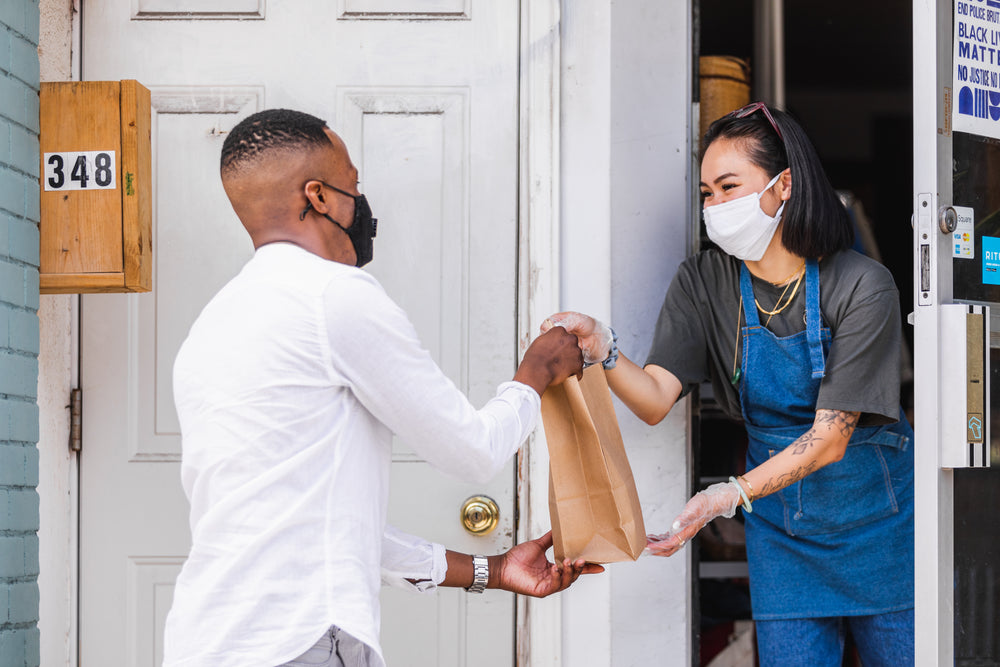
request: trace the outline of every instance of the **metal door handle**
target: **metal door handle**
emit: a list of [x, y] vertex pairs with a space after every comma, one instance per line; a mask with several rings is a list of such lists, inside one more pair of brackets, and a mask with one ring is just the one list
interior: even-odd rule
[[495, 501], [487, 496], [480, 495], [468, 498], [463, 504], [461, 510], [461, 521], [465, 530], [474, 535], [484, 535], [494, 530], [499, 521], [499, 509]]
[[943, 206], [939, 208], [938, 219], [940, 231], [945, 234], [949, 234], [953, 232], [957, 226], [957, 214], [955, 210], [952, 206]]

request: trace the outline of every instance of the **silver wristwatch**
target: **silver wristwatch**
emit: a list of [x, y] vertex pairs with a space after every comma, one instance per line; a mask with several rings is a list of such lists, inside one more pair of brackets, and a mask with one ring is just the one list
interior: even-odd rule
[[480, 594], [484, 591], [487, 585], [489, 577], [489, 565], [488, 560], [485, 556], [477, 555], [472, 556], [473, 561], [474, 579], [472, 585], [465, 589], [467, 592]]

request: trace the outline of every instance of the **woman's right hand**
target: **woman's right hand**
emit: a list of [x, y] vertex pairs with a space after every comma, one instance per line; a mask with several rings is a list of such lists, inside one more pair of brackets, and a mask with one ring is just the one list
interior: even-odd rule
[[562, 326], [570, 333], [576, 335], [578, 339], [578, 344], [583, 353], [583, 359], [585, 364], [599, 363], [605, 360], [610, 353], [613, 335], [610, 328], [594, 318], [578, 312], [568, 311], [555, 314], [544, 320], [540, 328], [543, 334], [555, 326]]
[[[615, 369], [606, 373], [609, 387], [639, 418], [649, 424], [657, 424], [665, 417], [681, 395], [683, 387], [677, 377], [668, 370], [654, 364], [642, 368], [638, 366], [619, 350]], [[541, 324], [541, 331], [546, 332], [557, 326], [563, 327], [567, 333], [575, 335], [585, 364], [601, 363], [608, 358], [613, 342], [613, 334], [610, 328], [588, 315], [572, 311], [557, 313], [549, 317]]]

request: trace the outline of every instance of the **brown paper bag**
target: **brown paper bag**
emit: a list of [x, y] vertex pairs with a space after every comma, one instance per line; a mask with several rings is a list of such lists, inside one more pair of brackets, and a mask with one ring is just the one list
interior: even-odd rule
[[549, 504], [556, 562], [561, 562], [564, 557], [602, 563], [637, 559], [646, 545], [646, 539], [640, 504], [603, 369], [599, 364], [585, 369], [581, 382], [572, 376], [562, 384], [549, 387], [541, 398], [541, 410], [550, 459], [550, 475]]

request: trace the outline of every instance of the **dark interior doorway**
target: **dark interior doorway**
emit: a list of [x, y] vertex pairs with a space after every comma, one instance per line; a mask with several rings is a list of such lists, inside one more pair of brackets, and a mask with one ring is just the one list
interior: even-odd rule
[[[912, 32], [912, 3], [902, 0], [887, 0], [877, 3], [848, 0], [838, 3], [784, 2], [785, 84], [785, 110], [795, 115], [812, 139], [834, 187], [855, 202], [855, 210], [866, 217], [876, 254], [894, 276], [899, 291], [905, 341], [902, 400], [908, 411], [912, 408], [912, 369], [913, 329], [904, 321], [913, 308], [912, 275]], [[695, 611], [702, 617], [694, 665], [706, 665], [739, 636], [740, 623], [749, 618], [748, 595], [742, 577], [706, 576], [702, 567], [697, 587]], [[754, 74], [754, 0], [695, 0], [696, 47], [699, 56], [722, 55], [741, 57], [749, 63], [751, 82]], [[740, 439], [712, 406], [710, 396], [698, 413], [695, 482], [730, 474], [727, 469], [740, 465]], [[714, 561], [719, 557], [718, 536], [706, 536], [695, 560]], [[739, 551], [722, 536], [723, 548], [739, 559]], [[858, 664], [850, 649], [844, 665]], [[712, 562], [715, 571], [724, 573], [728, 570]]]

